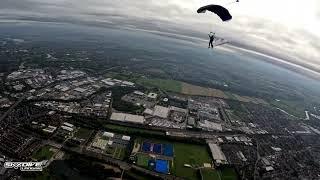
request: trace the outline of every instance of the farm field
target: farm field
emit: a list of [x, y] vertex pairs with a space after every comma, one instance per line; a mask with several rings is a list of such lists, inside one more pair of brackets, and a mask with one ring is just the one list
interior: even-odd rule
[[226, 99], [230, 98], [222, 91], [217, 89], [207, 88], [199, 86], [192, 85], [187, 83], [182, 83], [182, 90], [181, 92], [182, 94], [191, 95], [205, 96], [221, 98]]

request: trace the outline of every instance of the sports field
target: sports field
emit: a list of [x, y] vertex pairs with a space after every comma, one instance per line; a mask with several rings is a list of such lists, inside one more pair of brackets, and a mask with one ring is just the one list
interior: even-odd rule
[[138, 154], [137, 157], [137, 165], [143, 167], [147, 168], [148, 166], [148, 162], [151, 158], [147, 155], [143, 154]]
[[204, 145], [197, 145], [181, 143], [174, 143], [174, 147], [175, 153], [173, 169], [172, 171], [175, 175], [183, 177], [187, 179], [197, 179], [197, 170], [185, 167], [184, 168], [184, 164], [188, 164], [194, 167], [195, 166], [203, 166], [204, 163], [211, 163], [212, 160], [208, 151], [207, 147]]
[[126, 154], [126, 148], [124, 147], [119, 147], [107, 146], [106, 151], [105, 149], [105, 154], [114, 158], [117, 159], [121, 160], [125, 158]]
[[53, 151], [53, 147], [49, 146], [45, 145], [47, 146], [44, 146], [37, 151], [32, 154], [32, 158], [35, 159], [39, 161], [44, 160], [48, 160], [52, 157], [54, 153]]

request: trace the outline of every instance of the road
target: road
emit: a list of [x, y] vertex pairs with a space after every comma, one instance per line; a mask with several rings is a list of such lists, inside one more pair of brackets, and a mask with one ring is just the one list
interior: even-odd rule
[[187, 138], [207, 139], [216, 139], [218, 135], [219, 136], [228, 136], [226, 135], [239, 136], [244, 134], [229, 132], [231, 133], [227, 132], [200, 132], [202, 131], [197, 132], [193, 131], [189, 131], [169, 130], [167, 133], [168, 136], [178, 137]]
[[257, 143], [256, 147], [257, 155], [257, 159], [255, 163], [254, 170], [254, 180], [256, 180], [257, 179], [256, 175], [258, 174], [257, 170], [257, 166], [261, 158], [260, 154], [259, 153], [259, 144], [257, 141], [256, 145]]

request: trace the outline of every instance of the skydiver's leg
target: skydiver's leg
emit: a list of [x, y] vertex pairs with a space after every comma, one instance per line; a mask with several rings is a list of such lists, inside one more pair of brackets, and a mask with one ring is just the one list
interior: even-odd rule
[[209, 48], [210, 48], [211, 41], [209, 41], [208, 49]]
[[213, 48], [213, 41], [210, 42], [211, 48]]

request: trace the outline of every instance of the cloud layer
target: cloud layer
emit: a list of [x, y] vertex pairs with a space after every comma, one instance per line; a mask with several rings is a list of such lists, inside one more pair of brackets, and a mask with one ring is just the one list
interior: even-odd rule
[[162, 31], [200, 38], [206, 38], [206, 32], [214, 30], [220, 36], [230, 40], [236, 44], [241, 45], [285, 59], [289, 61], [320, 72], [320, 34], [320, 4], [319, 0], [267, 0], [263, 1], [251, 0], [243, 0], [238, 4], [231, 4], [227, 5], [234, 17], [232, 21], [223, 24], [217, 17], [211, 14], [197, 14], [195, 10], [202, 5], [212, 3], [228, 4], [228, 0], [129, 0], [16, 0], [1, 0], [0, 5], [0, 19], [15, 19], [68, 22], [86, 23], [90, 23], [99, 25], [112, 23], [123, 26]]

